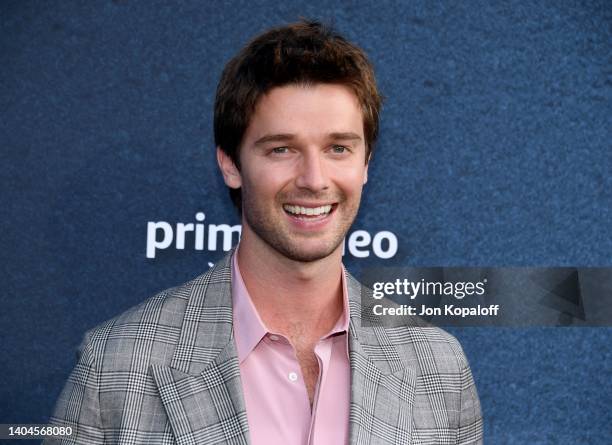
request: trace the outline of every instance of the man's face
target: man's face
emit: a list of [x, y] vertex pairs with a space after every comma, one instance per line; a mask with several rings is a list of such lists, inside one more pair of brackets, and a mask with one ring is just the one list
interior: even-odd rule
[[[366, 149], [363, 128], [363, 115], [356, 96], [346, 87], [334, 84], [317, 84], [310, 86], [289, 85], [272, 89], [259, 100], [240, 148], [240, 171], [220, 159], [221, 166], [227, 185], [231, 187], [242, 187], [243, 240], [247, 237], [255, 237], [254, 241], [263, 242], [287, 258], [303, 262], [314, 261], [328, 256], [338, 249], [357, 213], [363, 186], [367, 179]], [[226, 169], [234, 170], [228, 176]]]

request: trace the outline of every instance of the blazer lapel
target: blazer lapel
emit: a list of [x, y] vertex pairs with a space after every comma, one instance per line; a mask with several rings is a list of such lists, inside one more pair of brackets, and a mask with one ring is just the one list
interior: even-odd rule
[[381, 327], [370, 327], [366, 328], [361, 326], [361, 284], [347, 273], [347, 284], [349, 296], [351, 319], [349, 327], [349, 356], [351, 372], [351, 400], [349, 424], [349, 443], [353, 445], [378, 444], [413, 445], [422, 443], [416, 435], [412, 413], [414, 403], [416, 380], [416, 370], [406, 367], [388, 336], [387, 331]]
[[[151, 371], [178, 444], [216, 443], [249, 444], [248, 424], [232, 327], [231, 272], [231, 253], [207, 273], [195, 279], [191, 287], [179, 340], [169, 366], [151, 365]], [[412, 413], [415, 393], [416, 371], [406, 367], [383, 327], [361, 327], [361, 285], [347, 273], [351, 320], [349, 326], [349, 356], [351, 372], [351, 398], [349, 425], [349, 444], [354, 445], [376, 444], [417, 445], [421, 443], [415, 431]]]
[[151, 365], [151, 370], [174, 434], [178, 444], [216, 443], [249, 444], [248, 425], [240, 378], [239, 365], [232, 330], [231, 253], [208, 272], [193, 281], [184, 317], [179, 341], [174, 352], [170, 366]]

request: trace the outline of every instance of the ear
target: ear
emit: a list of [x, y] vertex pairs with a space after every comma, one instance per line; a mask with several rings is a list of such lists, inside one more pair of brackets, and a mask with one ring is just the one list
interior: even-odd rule
[[217, 161], [222, 174], [226, 185], [231, 188], [236, 189], [240, 188], [242, 185], [242, 181], [240, 172], [231, 158], [218, 146], [216, 151], [217, 157]]

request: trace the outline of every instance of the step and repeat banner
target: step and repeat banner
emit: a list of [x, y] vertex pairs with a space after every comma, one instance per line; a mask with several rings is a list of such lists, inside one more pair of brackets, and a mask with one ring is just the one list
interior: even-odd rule
[[164, 289], [179, 285], [205, 272], [239, 241], [241, 224], [218, 170], [212, 131], [213, 96], [224, 65], [250, 38], [270, 27], [307, 17], [330, 23], [369, 54], [384, 98], [379, 141], [373, 156], [359, 214], [343, 245], [345, 267], [371, 287], [362, 297], [364, 322], [390, 326], [413, 318], [417, 324], [442, 326], [459, 339], [470, 363], [483, 408], [486, 444], [607, 443], [612, 435], [609, 407], [612, 400], [612, 235], [612, 9], [608, 0], [531, 3], [521, 1], [447, 2], [235, 2], [101, 0], [90, 2], [1, 1], [0, 6], [0, 94], [2, 283], [0, 321], [0, 350], [4, 358], [0, 386], [0, 423], [45, 424], [75, 361], [75, 354], [85, 332]]

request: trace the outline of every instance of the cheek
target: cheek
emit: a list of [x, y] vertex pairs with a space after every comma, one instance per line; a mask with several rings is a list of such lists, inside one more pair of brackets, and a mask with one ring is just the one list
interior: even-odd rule
[[274, 168], [267, 168], [263, 169], [252, 169], [242, 174], [243, 180], [243, 187], [248, 187], [254, 199], [268, 199], [272, 198], [282, 191], [290, 179], [287, 173], [286, 169]]
[[353, 194], [361, 194], [364, 184], [364, 180], [366, 177], [366, 173], [365, 169], [361, 168], [357, 168], [353, 169], [345, 169], [341, 171], [337, 178], [337, 184], [348, 193]]

